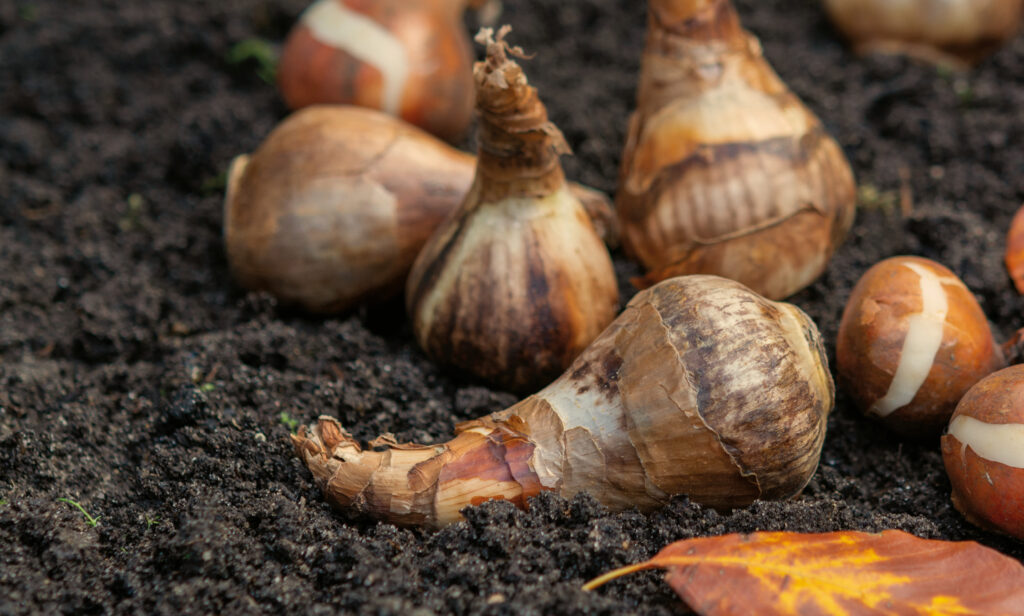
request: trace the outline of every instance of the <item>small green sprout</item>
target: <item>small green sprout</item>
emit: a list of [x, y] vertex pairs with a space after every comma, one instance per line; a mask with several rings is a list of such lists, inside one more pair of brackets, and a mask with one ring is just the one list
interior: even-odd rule
[[6, 499], [0, 499], [0, 507], [6, 506], [10, 502]]
[[68, 504], [76, 508], [85, 516], [87, 523], [90, 527], [97, 527], [100, 516], [93, 517], [87, 512], [81, 504], [69, 498], [58, 498], [57, 500]]
[[146, 514], [145, 521], [148, 529], [149, 529], [160, 524], [160, 520], [159, 516], [150, 517]]
[[862, 184], [858, 187], [857, 196], [858, 206], [863, 209], [872, 210], [880, 210], [886, 213], [890, 213], [894, 211], [899, 201], [899, 194], [895, 191], [881, 191], [875, 186], [871, 184]]
[[208, 393], [216, 389], [216, 384], [208, 382], [202, 384], [199, 389], [204, 393]]
[[284, 425], [290, 432], [294, 434], [297, 430], [300, 423], [297, 419], [293, 418], [289, 413], [285, 412], [280, 412], [279, 419], [280, 423]]
[[255, 62], [257, 76], [268, 84], [274, 84], [277, 67], [277, 55], [269, 42], [259, 38], [248, 38], [234, 44], [226, 55], [226, 61], [232, 65], [239, 65], [249, 61]]

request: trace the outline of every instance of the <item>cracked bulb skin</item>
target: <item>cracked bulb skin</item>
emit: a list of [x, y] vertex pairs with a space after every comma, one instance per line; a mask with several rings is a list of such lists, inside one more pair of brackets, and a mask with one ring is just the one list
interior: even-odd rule
[[466, 0], [316, 0], [302, 13], [286, 40], [278, 69], [278, 86], [289, 108], [296, 109], [315, 104], [351, 104], [378, 109], [401, 118], [447, 140], [459, 139], [471, 122], [473, 108], [472, 51], [461, 20], [467, 5], [479, 3]]
[[832, 21], [859, 53], [888, 53], [905, 54], [932, 63], [965, 69], [992, 52], [1018, 31], [1024, 9], [1024, 0], [824, 0], [825, 7]]
[[462, 519], [462, 508], [501, 498], [525, 508], [528, 498], [546, 490], [568, 497], [586, 491], [614, 511], [662, 507], [672, 495], [685, 494], [693, 501], [722, 510], [746, 506], [758, 499], [786, 500], [802, 491], [817, 467], [835, 393], [821, 340], [814, 323], [794, 305], [767, 300], [736, 282], [713, 276], [675, 277], [638, 293], [619, 316], [554, 383], [504, 411], [456, 426], [456, 436], [446, 443], [432, 445], [400, 444], [390, 437], [377, 438], [365, 449], [334, 419], [325, 417], [292, 437], [296, 450], [333, 506], [400, 525], [444, 526]]
[[671, 276], [699, 273], [722, 275], [739, 281], [767, 297], [780, 300], [816, 280], [851, 226], [855, 210], [855, 189], [851, 169], [840, 147], [827, 133], [821, 123], [783, 83], [763, 57], [758, 40], [743, 29], [729, 0], [650, 0], [649, 19], [635, 111], [630, 122], [616, 197], [625, 249], [649, 271], [637, 284], [650, 284]]
[[968, 391], [956, 408], [942, 441], [942, 456], [951, 483], [953, 504], [970, 522], [978, 526], [1008, 534], [1024, 541], [1024, 364], [1001, 370], [983, 379]]
[[903, 436], [918, 439], [935, 438], [943, 430], [961, 397], [980, 379], [1005, 366], [1003, 355], [993, 337], [986, 318], [970, 290], [947, 268], [931, 260], [919, 257], [901, 256], [882, 261], [868, 270], [854, 287], [841, 319], [837, 343], [837, 370], [840, 386], [849, 391], [861, 410]]
[[618, 289], [611, 258], [578, 199], [569, 191], [558, 156], [569, 151], [561, 132], [548, 120], [547, 112], [519, 65], [508, 56], [522, 53], [504, 43], [504, 28], [497, 39], [485, 38], [488, 59], [475, 65], [481, 142], [474, 181], [461, 206], [432, 235], [417, 258], [407, 281], [406, 300], [416, 340], [432, 360], [511, 392], [535, 391], [557, 377], [614, 318], [618, 305]]

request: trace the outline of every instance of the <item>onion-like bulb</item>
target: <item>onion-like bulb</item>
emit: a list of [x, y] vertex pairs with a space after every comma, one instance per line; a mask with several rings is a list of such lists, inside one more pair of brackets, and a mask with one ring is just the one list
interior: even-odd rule
[[715, 276], [676, 277], [637, 294], [622, 313], [553, 384], [504, 411], [458, 425], [453, 440], [435, 445], [400, 444], [388, 436], [374, 440], [366, 450], [335, 420], [326, 416], [293, 437], [295, 448], [332, 505], [402, 525], [444, 526], [460, 519], [462, 508], [500, 498], [525, 507], [528, 498], [548, 489], [567, 497], [586, 491], [613, 510], [650, 510], [665, 504], [671, 495], [685, 494], [697, 502], [720, 509], [745, 506], [757, 499], [786, 499], [799, 493], [817, 468], [829, 413], [834, 405], [834, 390], [821, 340], [813, 322], [794, 305], [766, 300], [738, 283]]
[[743, 30], [729, 0], [650, 0], [647, 42], [642, 62], [637, 108], [631, 119], [616, 198], [625, 248], [649, 270], [648, 283], [679, 274], [706, 273], [730, 277], [773, 299], [787, 297], [818, 278], [852, 223], [855, 207], [855, 189], [851, 169], [841, 150], [820, 123], [779, 78], [764, 59], [758, 41]]
[[519, 65], [510, 56], [523, 54], [503, 40], [504, 28], [495, 40], [490, 29], [483, 29], [478, 39], [487, 44], [487, 60], [476, 64], [477, 103], [480, 119], [480, 146], [474, 182], [461, 206], [436, 230], [415, 261], [406, 286], [406, 302], [418, 343], [433, 360], [510, 391], [533, 391], [554, 379], [612, 320], [618, 307], [618, 288], [610, 256], [581, 205], [567, 185], [558, 156], [569, 151], [561, 132], [548, 120], [547, 112]]

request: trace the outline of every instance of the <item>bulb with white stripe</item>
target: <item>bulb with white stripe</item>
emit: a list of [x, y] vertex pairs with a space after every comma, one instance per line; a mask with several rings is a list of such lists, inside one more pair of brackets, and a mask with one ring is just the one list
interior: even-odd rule
[[465, 7], [483, 4], [478, 0], [316, 0], [304, 11], [286, 40], [278, 72], [278, 83], [286, 103], [293, 109], [321, 103], [353, 104], [382, 110], [417, 125], [438, 136], [452, 140], [462, 135], [471, 121], [473, 108], [472, 51], [461, 21]]
[[969, 390], [957, 406], [942, 442], [943, 460], [953, 488], [952, 503], [972, 523], [1024, 539], [1024, 365], [1016, 365], [986, 377]]
[[895, 257], [878, 263], [866, 272], [854, 288], [841, 320], [837, 346], [837, 369], [841, 385], [847, 389], [862, 410], [905, 436], [920, 438], [934, 437], [942, 430], [963, 394], [980, 379], [1006, 365], [1003, 356], [993, 338], [985, 316], [970, 290], [949, 270], [936, 262], [918, 257]]

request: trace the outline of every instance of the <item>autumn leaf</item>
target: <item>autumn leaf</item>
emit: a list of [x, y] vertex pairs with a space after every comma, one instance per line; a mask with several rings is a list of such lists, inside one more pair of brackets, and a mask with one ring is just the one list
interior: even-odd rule
[[694, 539], [672, 543], [647, 562], [612, 571], [583, 586], [587, 591], [630, 572], [656, 568], [668, 569], [666, 581], [692, 610], [703, 616], [736, 615], [821, 615], [836, 616], [879, 615], [943, 615], [1024, 616], [1024, 565], [978, 543], [925, 540], [894, 529], [879, 534], [844, 532], [817, 534], [770, 532]]
[[1007, 237], [1004, 261], [1018, 292], [1024, 293], [1024, 206], [1022, 206], [1013, 218]]

